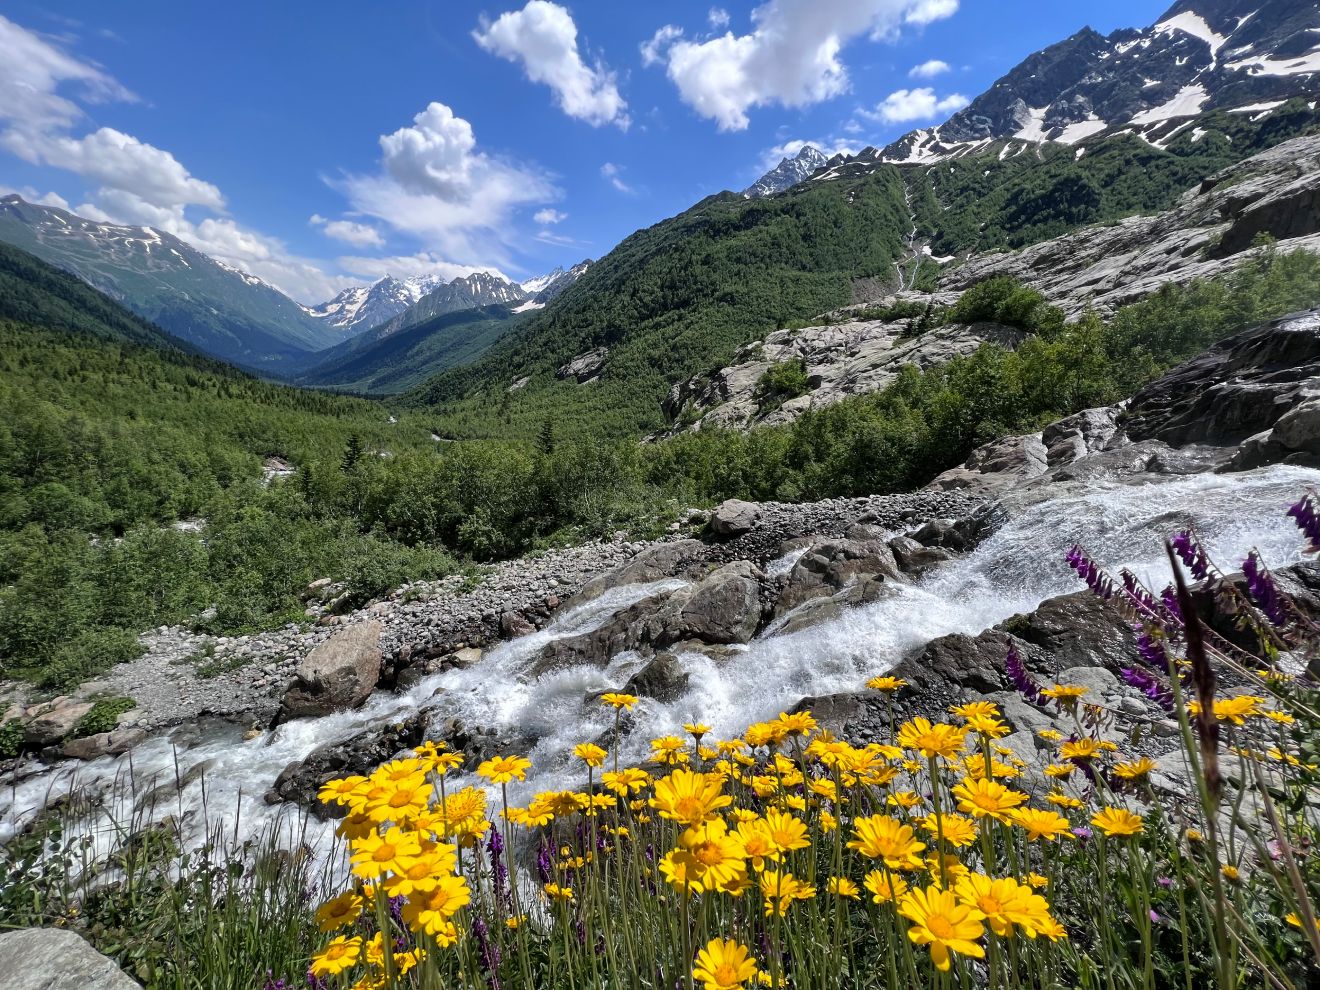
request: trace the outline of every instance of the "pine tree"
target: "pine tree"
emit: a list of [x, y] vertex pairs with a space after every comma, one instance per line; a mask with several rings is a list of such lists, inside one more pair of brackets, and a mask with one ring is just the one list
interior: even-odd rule
[[362, 455], [362, 443], [359, 434], [353, 433], [348, 438], [344, 454], [341, 463], [341, 468], [344, 473], [350, 473], [354, 470]]
[[556, 445], [554, 426], [551, 417], [545, 416], [537, 436], [537, 448], [544, 456], [553, 453]]

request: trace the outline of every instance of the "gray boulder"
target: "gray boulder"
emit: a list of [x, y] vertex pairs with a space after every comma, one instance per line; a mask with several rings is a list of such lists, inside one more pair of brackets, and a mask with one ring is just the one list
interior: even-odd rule
[[686, 539], [662, 543], [642, 551], [626, 563], [592, 579], [566, 604], [569, 608], [595, 599], [608, 590], [625, 585], [648, 583], [665, 578], [687, 574], [704, 556], [707, 548], [700, 540]]
[[750, 532], [756, 528], [761, 516], [761, 507], [757, 504], [735, 499], [729, 499], [719, 505], [712, 513], [709, 524], [712, 531], [717, 535], [728, 537], [737, 537]]
[[689, 682], [689, 674], [683, 670], [677, 656], [671, 652], [662, 652], [652, 659], [639, 671], [630, 678], [624, 688], [626, 693], [653, 698], [662, 702], [671, 702], [677, 700], [687, 689]]
[[89, 702], [81, 703], [64, 703], [41, 712], [25, 725], [25, 743], [31, 747], [42, 747], [56, 743], [70, 735], [82, 718], [92, 710], [93, 704]]
[[357, 706], [371, 694], [379, 679], [383, 654], [380, 645], [382, 623], [373, 619], [346, 628], [312, 650], [300, 666], [282, 701], [276, 724], [296, 718], [320, 716], [336, 711], [350, 709]]
[[666, 644], [687, 638], [695, 638], [703, 642], [715, 644], [746, 643], [753, 637], [760, 622], [759, 581], [760, 572], [748, 561], [736, 561], [718, 569], [691, 590], [688, 596], [676, 596], [661, 618], [661, 626], [656, 637], [657, 642]]
[[141, 990], [140, 984], [131, 979], [111, 960], [98, 952], [78, 935], [70, 931], [54, 929], [23, 929], [0, 935], [0, 986], [8, 990]]
[[140, 728], [123, 728], [72, 740], [65, 743], [60, 752], [66, 758], [84, 760], [90, 760], [109, 755], [121, 755], [147, 739], [147, 732]]

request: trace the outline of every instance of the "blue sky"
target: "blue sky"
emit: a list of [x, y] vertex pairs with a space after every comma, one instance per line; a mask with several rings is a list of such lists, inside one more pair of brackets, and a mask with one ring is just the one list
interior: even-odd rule
[[310, 302], [381, 274], [452, 273], [487, 267], [517, 279], [605, 253], [619, 240], [720, 190], [742, 188], [803, 140], [831, 150], [886, 143], [915, 127], [940, 121], [1028, 54], [1089, 24], [1102, 32], [1155, 22], [1167, 1], [1057, 2], [1019, 0], [765, 0], [761, 2], [445, 2], [195, 3], [7, 0], [0, 7], [0, 187], [108, 220], [158, 225]]

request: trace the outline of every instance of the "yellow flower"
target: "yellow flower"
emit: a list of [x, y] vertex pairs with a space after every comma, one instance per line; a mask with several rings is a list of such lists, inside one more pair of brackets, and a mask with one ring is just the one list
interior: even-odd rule
[[798, 880], [790, 873], [781, 874], [777, 871], [767, 870], [760, 875], [759, 882], [760, 891], [765, 902], [765, 914], [782, 916], [786, 914], [793, 901], [810, 899], [815, 896], [815, 888]]
[[1009, 734], [1011, 730], [1004, 722], [995, 717], [983, 715], [974, 715], [966, 719], [966, 727], [986, 739], [999, 739]]
[[934, 886], [924, 889], [914, 889], [903, 896], [898, 912], [912, 922], [907, 935], [917, 945], [930, 945], [932, 962], [939, 971], [947, 971], [950, 967], [950, 953], [954, 952], [974, 958], [984, 958], [985, 951], [977, 942], [984, 934], [983, 913], [975, 908], [959, 902], [954, 892]]
[[1185, 833], [1185, 836], [1188, 842], [1195, 844], [1200, 843], [1204, 841], [1204, 837], [1199, 830], [1188, 828]]
[[1077, 765], [1073, 763], [1048, 764], [1044, 769], [1045, 775], [1049, 777], [1059, 779], [1068, 777], [1076, 771]]
[[317, 910], [316, 915], [317, 924], [321, 931], [328, 932], [345, 926], [353, 922], [360, 916], [363, 906], [363, 899], [350, 889], [321, 905]]
[[1034, 888], [1039, 889], [1048, 886], [1049, 882], [1048, 878], [1040, 874], [1033, 872], [1029, 872], [1027, 876], [1028, 883]]
[[776, 720], [787, 736], [806, 736], [816, 729], [817, 722], [809, 711], [791, 713], [781, 713]]
[[951, 714], [966, 719], [977, 717], [999, 717], [1000, 709], [995, 703], [988, 701], [975, 701], [948, 708]]
[[737, 834], [743, 844], [744, 856], [751, 861], [753, 868], [759, 871], [764, 869], [767, 861], [778, 862], [782, 854], [770, 833], [764, 821], [754, 819], [750, 821], [740, 822], [737, 827]]
[[718, 810], [731, 804], [732, 798], [722, 793], [723, 781], [715, 776], [687, 770], [677, 770], [655, 782], [654, 795], [650, 800], [650, 806], [659, 811], [662, 817], [687, 825], [698, 824], [710, 817]]
[[588, 767], [597, 768], [602, 767], [607, 755], [606, 750], [593, 743], [580, 743], [575, 746], [573, 750], [574, 755], [583, 761]]
[[1066, 706], [1070, 706], [1086, 694], [1088, 689], [1082, 686], [1072, 685], [1056, 685], [1050, 688], [1043, 689], [1041, 693], [1045, 696], [1060, 702]]
[[1094, 758], [1101, 752], [1102, 748], [1098, 740], [1087, 737], [1074, 740], [1070, 740], [1064, 743], [1060, 751], [1061, 757], [1066, 760], [1085, 760]]
[[360, 936], [349, 937], [341, 936], [331, 941], [322, 952], [313, 957], [310, 968], [313, 975], [322, 979], [334, 976], [352, 967], [356, 962], [361, 952], [363, 940]]
[[1225, 864], [1221, 866], [1220, 872], [1226, 879], [1232, 882], [1237, 882], [1240, 878], [1240, 871], [1235, 865]]
[[1046, 796], [1048, 801], [1055, 806], [1074, 810], [1083, 808], [1085, 806], [1084, 802], [1077, 798], [1057, 792], [1053, 792]]
[[748, 948], [732, 940], [716, 939], [710, 941], [705, 948], [699, 951], [692, 973], [693, 979], [701, 983], [703, 990], [739, 990], [746, 982], [757, 977], [757, 966], [750, 956]]
[[961, 815], [947, 814], [940, 816], [930, 813], [920, 823], [923, 830], [932, 835], [942, 835], [944, 840], [954, 847], [959, 848], [970, 845], [977, 840], [977, 830], [975, 824], [969, 819]]
[[544, 892], [551, 898], [558, 900], [569, 901], [574, 898], [574, 892], [571, 886], [564, 886], [551, 882], [543, 885]]
[[772, 809], [766, 815], [764, 820], [765, 828], [776, 848], [782, 853], [791, 852], [795, 850], [809, 847], [811, 843], [807, 836], [807, 827], [803, 822], [794, 816]]
[[[1301, 917], [1295, 912], [1290, 912], [1285, 917], [1285, 921], [1289, 924], [1301, 930], [1303, 929], [1303, 923]], [[1320, 920], [1317, 920], [1315, 924], [1317, 931], [1320, 931]]]
[[910, 791], [901, 791], [889, 795], [886, 802], [888, 805], [902, 808], [906, 810], [910, 810], [918, 806], [922, 803], [922, 799], [916, 794]]
[[896, 902], [906, 894], [909, 888], [907, 883], [900, 876], [888, 875], [882, 870], [871, 870], [864, 878], [864, 885], [867, 891], [873, 895], [872, 900], [878, 904]]
[[923, 863], [935, 883], [942, 885], [945, 876], [955, 879], [968, 874], [969, 870], [956, 855], [952, 854], [928, 856]]
[[900, 729], [897, 742], [903, 748], [920, 752], [927, 760], [939, 757], [950, 759], [955, 757], [964, 745], [967, 729], [941, 723], [933, 725], [928, 719], [917, 717], [905, 723]]
[[365, 879], [374, 879], [390, 872], [400, 872], [405, 862], [419, 855], [421, 848], [418, 836], [392, 826], [383, 835], [374, 832], [353, 841], [352, 873]]
[[1091, 819], [1091, 823], [1106, 835], [1112, 837], [1116, 836], [1120, 837], [1135, 835], [1142, 831], [1143, 823], [1142, 817], [1131, 813], [1122, 808], [1106, 807], [1094, 815]]
[[686, 887], [694, 892], [719, 890], [732, 883], [746, 872], [744, 846], [738, 835], [729, 833], [727, 825], [722, 819], [716, 818], [702, 824], [688, 828], [679, 836], [679, 847], [666, 855], [660, 865], [661, 872], [670, 883], [681, 889]]
[[524, 913], [518, 915], [510, 916], [505, 919], [505, 924], [508, 929], [515, 930], [525, 922], [527, 917]]
[[873, 815], [855, 820], [853, 826], [855, 838], [848, 842], [848, 847], [854, 849], [867, 858], [882, 859], [887, 867], [892, 870], [919, 869], [921, 865], [920, 853], [926, 848], [925, 844], [917, 841], [912, 827], [888, 816]]
[[477, 774], [496, 784], [506, 784], [513, 780], [525, 780], [527, 771], [531, 766], [530, 760], [520, 756], [497, 756], [482, 762], [477, 769]]
[[877, 676], [867, 681], [866, 686], [871, 689], [880, 691], [886, 693], [893, 693], [906, 686], [907, 682], [903, 679], [891, 676]]
[[318, 800], [324, 803], [333, 803], [341, 805], [348, 805], [357, 790], [367, 779], [363, 776], [351, 776], [345, 778], [329, 781], [318, 790]]
[[637, 696], [629, 694], [617, 692], [608, 692], [601, 695], [600, 700], [602, 704], [613, 707], [617, 709], [630, 709], [637, 704], [638, 700]]
[[1290, 714], [1286, 712], [1275, 710], [1265, 710], [1262, 714], [1267, 718], [1277, 723], [1282, 724], [1291, 725], [1295, 723], [1296, 719]]
[[378, 823], [389, 821], [399, 823], [407, 821], [426, 811], [433, 789], [424, 776], [418, 775], [398, 782], [393, 789], [366, 804], [363, 809], [372, 820]]
[[666, 736], [651, 740], [652, 751], [651, 760], [656, 763], [674, 765], [686, 763], [689, 759], [684, 740], [674, 736]]
[[608, 789], [621, 796], [640, 791], [651, 779], [650, 774], [639, 768], [628, 768], [617, 772], [607, 771], [601, 775], [602, 784]]
[[1059, 731], [1052, 729], [1041, 729], [1036, 734], [1041, 738], [1054, 742], [1060, 741], [1063, 737]]
[[828, 811], [821, 811], [819, 817], [819, 823], [822, 833], [827, 835], [830, 834], [838, 828], [838, 819]]
[[859, 890], [857, 886], [852, 880], [843, 877], [831, 876], [827, 882], [827, 889], [829, 893], [841, 897], [855, 900], [859, 898]]
[[955, 894], [960, 900], [981, 912], [992, 930], [1001, 937], [1012, 936], [1015, 925], [1033, 939], [1050, 918], [1047, 901], [1030, 888], [1011, 878], [996, 878], [970, 873], [959, 878], [954, 887]]
[[1010, 813], [1009, 820], [1026, 830], [1029, 842], [1040, 839], [1053, 840], [1063, 836], [1071, 836], [1069, 820], [1052, 811], [1032, 808], [1019, 808]]
[[[1247, 718], [1263, 716], [1265, 712], [1263, 698], [1250, 695], [1242, 695], [1231, 699], [1216, 699], [1213, 705], [1213, 713], [1216, 721], [1227, 721], [1239, 726], [1244, 724]], [[1199, 715], [1202, 709], [1198, 701], [1191, 701], [1188, 707], [1193, 716]]]
[[416, 893], [408, 898], [403, 907], [402, 914], [405, 921], [414, 931], [424, 931], [441, 941], [450, 935], [453, 929], [450, 920], [454, 914], [470, 903], [471, 898], [466, 879], [458, 876], [448, 875], [438, 878], [435, 886], [429, 891]]
[[442, 876], [453, 873], [456, 866], [456, 847], [449, 844], [435, 844], [428, 852], [414, 859], [401, 861], [402, 869], [384, 881], [383, 887], [391, 897], [404, 896], [427, 892], [435, 887]]
[[1008, 821], [1008, 814], [1012, 809], [1026, 802], [1027, 795], [1010, 789], [994, 780], [962, 780], [951, 792], [958, 800], [958, 809], [977, 818], [989, 817], [1001, 821]]
[[1146, 756], [1132, 762], [1121, 762], [1115, 765], [1114, 770], [1115, 775], [1125, 780], [1134, 780], [1146, 777], [1149, 773], [1157, 768], [1157, 764]]
[[699, 739], [711, 731], [711, 726], [701, 723], [683, 723], [683, 730]]

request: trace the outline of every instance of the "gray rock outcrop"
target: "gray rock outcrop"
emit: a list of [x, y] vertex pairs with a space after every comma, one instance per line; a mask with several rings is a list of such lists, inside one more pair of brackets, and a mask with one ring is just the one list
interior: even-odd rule
[[299, 668], [294, 681], [286, 690], [276, 722], [283, 722], [296, 718], [318, 716], [355, 707], [368, 697], [377, 684], [381, 670], [382, 652], [380, 646], [382, 623], [373, 619], [348, 627], [312, 650]]
[[140, 985], [129, 977], [111, 960], [98, 952], [86, 941], [71, 931], [45, 928], [17, 930], [0, 935], [0, 985], [7, 990], [141, 990]]

